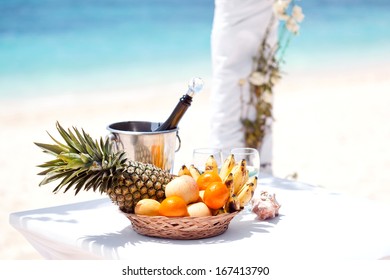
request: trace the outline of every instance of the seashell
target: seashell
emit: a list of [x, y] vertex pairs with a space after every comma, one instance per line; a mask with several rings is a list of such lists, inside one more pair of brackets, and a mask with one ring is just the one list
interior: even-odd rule
[[252, 200], [252, 212], [256, 214], [259, 220], [264, 220], [274, 218], [279, 215], [279, 210], [281, 206], [276, 200], [275, 195], [276, 194], [270, 194], [269, 192], [265, 191], [261, 191], [259, 197], [254, 197]]

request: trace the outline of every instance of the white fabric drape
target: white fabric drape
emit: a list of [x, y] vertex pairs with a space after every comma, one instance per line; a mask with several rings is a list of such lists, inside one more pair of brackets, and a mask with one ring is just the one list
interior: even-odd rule
[[[258, 50], [260, 43], [271, 18], [273, 0], [215, 0], [215, 5], [214, 18], [211, 39], [211, 51], [213, 72], [211, 98], [211, 133], [210, 137], [211, 145], [226, 151], [233, 147], [244, 147], [244, 134], [242, 125], [240, 121], [241, 104], [239, 80], [248, 77], [252, 69], [253, 62], [253, 58]], [[272, 157], [272, 130], [268, 134], [260, 151], [261, 164], [267, 163], [271, 163]], [[270, 42], [275, 43], [277, 39], [277, 30], [275, 25], [270, 37]], [[250, 91], [247, 83], [244, 87], [244, 93], [248, 96]]]

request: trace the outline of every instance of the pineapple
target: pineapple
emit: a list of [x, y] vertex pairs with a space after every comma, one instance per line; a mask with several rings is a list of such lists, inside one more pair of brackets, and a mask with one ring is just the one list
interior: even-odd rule
[[49, 134], [55, 144], [50, 144], [34, 143], [38, 146], [45, 152], [50, 154], [56, 158], [38, 166], [46, 169], [38, 174], [46, 177], [41, 181], [40, 186], [59, 179], [62, 179], [53, 192], [56, 193], [62, 188], [65, 192], [72, 188], [74, 189], [76, 195], [81, 190], [98, 190], [102, 193], [106, 193], [115, 204], [119, 206], [119, 209], [126, 213], [134, 213], [134, 208], [137, 202], [144, 198], [151, 198], [161, 202], [165, 197], [165, 187], [175, 176], [151, 164], [127, 160], [124, 151], [114, 152], [108, 138], [104, 141], [101, 137], [99, 142], [94, 140], [83, 130], [80, 132], [77, 128], [73, 128], [73, 133], [69, 128], [67, 132], [57, 121], [56, 126], [58, 131], [66, 144], [59, 142]]

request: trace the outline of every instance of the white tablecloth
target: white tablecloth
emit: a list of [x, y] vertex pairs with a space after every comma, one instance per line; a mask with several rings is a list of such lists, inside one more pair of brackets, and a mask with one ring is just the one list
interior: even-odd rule
[[276, 193], [277, 200], [282, 204], [279, 217], [266, 221], [258, 221], [253, 213], [243, 211], [233, 219], [227, 231], [220, 236], [198, 240], [169, 240], [142, 236], [133, 231], [129, 220], [117, 210], [116, 206], [107, 199], [99, 199], [85, 202], [10, 214], [10, 224], [27, 239], [42, 256], [48, 259], [123, 259], [130, 260], [136, 258], [154, 259], [171, 258], [173, 263], [178, 260], [183, 260], [183, 256], [202, 256], [202, 261], [209, 262], [215, 260], [231, 260], [240, 256], [255, 256], [261, 259], [291, 258], [292, 259], [357, 260], [361, 259], [366, 260], [378, 259], [390, 256], [390, 205], [377, 203], [363, 199], [352, 198], [348, 196], [329, 192], [321, 188], [305, 184], [261, 175], [256, 192], [263, 189]]

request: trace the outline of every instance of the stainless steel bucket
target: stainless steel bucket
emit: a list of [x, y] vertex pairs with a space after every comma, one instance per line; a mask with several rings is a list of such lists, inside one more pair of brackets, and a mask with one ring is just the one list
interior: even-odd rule
[[[116, 149], [125, 151], [128, 159], [146, 163], [151, 163], [154, 165], [172, 173], [174, 165], [175, 152], [179, 151], [181, 145], [181, 141], [178, 132], [178, 128], [165, 131], [153, 131], [158, 127], [160, 123], [154, 122], [132, 121], [128, 121], [124, 122], [119, 122], [108, 125], [106, 129], [110, 131], [109, 137]], [[178, 139], [178, 144], [176, 143], [176, 139]]]

